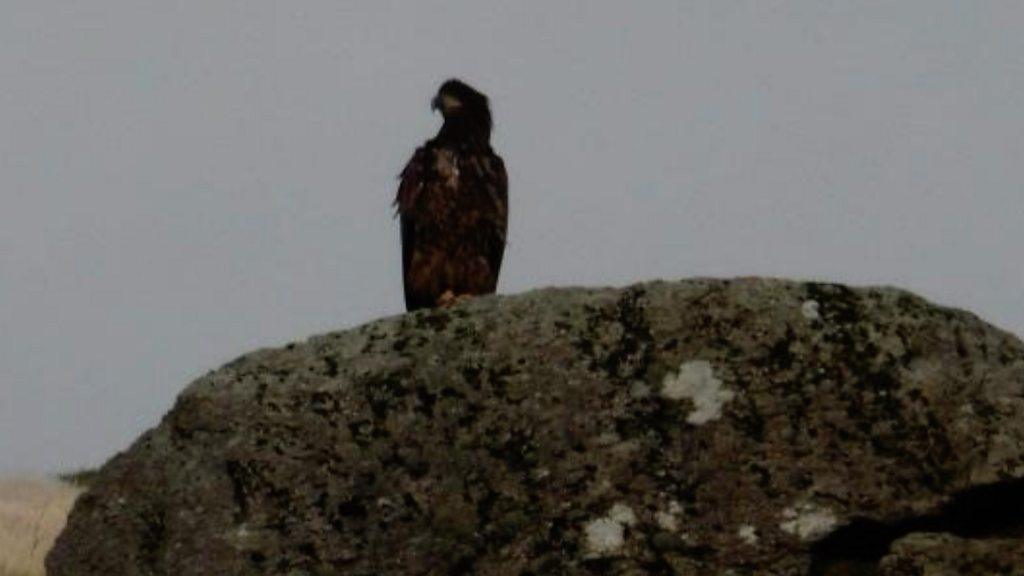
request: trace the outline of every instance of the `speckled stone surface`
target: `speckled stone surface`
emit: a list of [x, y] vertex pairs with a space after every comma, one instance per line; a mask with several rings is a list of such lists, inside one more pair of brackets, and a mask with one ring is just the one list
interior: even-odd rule
[[922, 533], [910, 535], [893, 543], [892, 552], [882, 560], [879, 576], [967, 576], [972, 575], [1024, 576], [1024, 540], [1019, 538], [1011, 539], [994, 538], [974, 539], [963, 539], [947, 534]]
[[79, 499], [47, 563], [52, 576], [418, 574], [542, 575], [557, 574], [826, 574], [844, 564], [845, 527], [860, 523], [885, 536], [857, 561], [877, 569], [890, 544], [922, 526], [950, 524], [941, 517], [957, 495], [984, 485], [1014, 492], [1024, 473], [1024, 344], [968, 313], [939, 307], [904, 291], [758, 279], [653, 282], [622, 289], [548, 289], [510, 297], [484, 297], [456, 307], [394, 317], [276, 349], [251, 353], [190, 384], [161, 423], [104, 466], [91, 490]]

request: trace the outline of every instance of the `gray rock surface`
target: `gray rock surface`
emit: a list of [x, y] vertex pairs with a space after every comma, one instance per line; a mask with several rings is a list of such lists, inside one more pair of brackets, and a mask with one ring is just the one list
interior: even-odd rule
[[904, 291], [758, 279], [657, 282], [621, 289], [548, 289], [511, 297], [486, 297], [449, 309], [404, 315], [243, 357], [191, 383], [160, 424], [103, 467], [90, 490], [79, 499], [48, 561], [50, 576], [418, 574], [876, 574], [895, 540], [903, 552], [916, 532], [949, 532], [965, 543], [981, 537], [1019, 544], [1024, 483], [1024, 344], [967, 313], [935, 306]]
[[890, 553], [881, 562], [880, 576], [948, 576], [981, 575], [1024, 576], [1024, 544], [1021, 539], [1007, 539], [991, 538], [966, 540], [947, 534], [921, 533], [910, 535], [895, 542]]

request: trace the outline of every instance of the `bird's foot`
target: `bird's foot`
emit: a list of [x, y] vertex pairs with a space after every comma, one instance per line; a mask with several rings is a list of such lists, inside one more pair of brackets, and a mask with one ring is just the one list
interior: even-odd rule
[[451, 307], [467, 301], [473, 298], [472, 294], [456, 294], [450, 290], [446, 290], [437, 300], [437, 307]]
[[456, 298], [455, 294], [451, 290], [447, 290], [438, 297], [435, 304], [439, 307], [449, 307], [455, 304]]

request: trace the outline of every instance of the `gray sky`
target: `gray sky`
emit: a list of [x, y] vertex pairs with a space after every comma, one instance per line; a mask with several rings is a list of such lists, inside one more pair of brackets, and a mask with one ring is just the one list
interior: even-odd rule
[[0, 29], [0, 472], [61, 470], [100, 463], [157, 421], [188, 381], [244, 352], [402, 311], [398, 232], [390, 207], [399, 171], [416, 146], [435, 132], [440, 120], [429, 112], [429, 98], [443, 79], [458, 75], [491, 96], [496, 120], [495, 146], [510, 168], [511, 236], [499, 291], [509, 293], [546, 285], [614, 285], [661, 277], [765, 275], [905, 286], [943, 304], [966, 308], [1017, 334], [1024, 333], [1024, 35], [1024, 3], [1012, 1], [907, 0], [896, 2], [769, 1], [375, 2], [246, 0], [205, 2], [6, 0]]

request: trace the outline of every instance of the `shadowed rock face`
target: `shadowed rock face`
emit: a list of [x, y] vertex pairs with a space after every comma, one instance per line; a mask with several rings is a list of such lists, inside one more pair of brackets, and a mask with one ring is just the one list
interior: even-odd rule
[[[750, 279], [659, 282], [622, 289], [549, 289], [512, 297], [482, 298], [452, 309], [417, 312], [245, 356], [189, 385], [160, 424], [104, 466], [91, 490], [80, 498], [48, 562], [51, 575], [422, 574], [703, 574], [720, 573], [805, 574], [901, 572], [921, 549], [931, 564], [944, 561], [934, 538], [946, 538], [984, 558], [986, 541], [1020, 555], [1024, 519], [1024, 348], [1020, 341], [964, 312], [940, 308], [903, 291]], [[917, 532], [947, 533], [922, 541]]]

